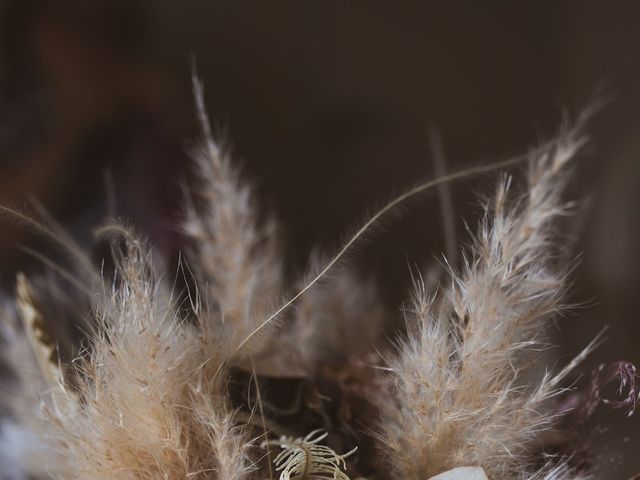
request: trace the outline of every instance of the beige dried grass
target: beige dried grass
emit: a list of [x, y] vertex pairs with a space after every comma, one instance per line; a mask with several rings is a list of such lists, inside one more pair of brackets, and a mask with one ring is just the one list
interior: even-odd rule
[[[76, 244], [39, 208], [39, 219], [4, 208], [64, 246], [73, 259], [70, 270], [41, 257], [91, 302], [88, 343], [69, 368], [60, 364], [53, 345], [40, 332], [43, 314], [25, 278], [19, 279], [18, 304], [24, 326], [9, 318], [2, 330], [9, 347], [2, 354], [17, 374], [0, 397], [15, 419], [3, 422], [2, 444], [16, 442], [0, 472], [72, 480], [210, 479], [237, 480], [272, 476], [269, 450], [266, 458], [257, 456], [253, 439], [263, 436], [265, 446], [275, 445], [273, 436], [307, 427], [284, 422], [274, 407], [265, 408], [259, 377], [296, 377], [313, 384], [314, 400], [302, 399], [300, 409], [314, 416], [326, 398], [320, 392], [327, 382], [349, 400], [344, 382], [357, 380], [347, 388], [379, 406], [381, 418], [378, 437], [389, 467], [377, 465], [376, 475], [420, 480], [459, 466], [481, 466], [492, 479], [564, 480], [586, 478], [567, 457], [544, 459], [541, 436], [555, 427], [559, 413], [552, 405], [567, 376], [596, 344], [591, 345], [562, 371], [536, 378], [531, 366], [544, 342], [544, 327], [562, 311], [568, 268], [559, 263], [557, 220], [571, 211], [562, 198], [569, 162], [583, 144], [583, 117], [553, 140], [525, 156], [449, 174], [414, 187], [379, 209], [325, 264], [314, 261], [296, 293], [285, 299], [284, 255], [275, 221], [262, 219], [249, 184], [245, 183], [227, 153], [213, 141], [205, 110], [201, 83], [193, 81], [203, 138], [194, 155], [198, 182], [186, 207], [184, 230], [190, 238], [187, 267], [196, 285], [185, 296], [173, 292], [148, 244], [127, 225], [113, 222], [97, 233], [110, 236], [114, 263], [113, 275], [103, 275]], [[417, 276], [407, 332], [389, 362], [390, 374], [380, 376], [361, 362], [374, 349], [387, 315], [372, 284], [347, 267], [334, 270], [353, 246], [380, 218], [408, 199], [446, 182], [511, 166], [529, 159], [528, 184], [524, 194], [514, 196], [510, 177], [504, 177], [486, 210], [471, 248], [464, 251], [463, 268], [450, 272], [450, 281], [437, 292], [429, 292]], [[251, 371], [257, 393], [259, 422], [228, 386], [238, 371]], [[278, 465], [295, 477], [299, 473], [284, 456]], [[32, 467], [27, 460], [34, 450], [43, 461]], [[353, 418], [339, 409], [341, 426]], [[336, 450], [323, 444], [319, 451], [331, 456]], [[326, 379], [326, 366], [338, 376]], [[306, 442], [291, 440], [287, 449]], [[289, 319], [282, 317], [296, 303]]]

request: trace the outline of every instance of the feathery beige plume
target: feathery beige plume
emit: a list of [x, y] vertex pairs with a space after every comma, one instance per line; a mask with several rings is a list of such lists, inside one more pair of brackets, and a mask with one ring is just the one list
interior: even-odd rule
[[187, 206], [184, 230], [193, 241], [193, 248], [190, 265], [199, 284], [204, 286], [202, 293], [206, 301], [206, 317], [203, 321], [203, 332], [206, 338], [220, 349], [224, 357], [245, 356], [260, 350], [260, 341], [251, 342], [239, 348], [244, 339], [256, 328], [269, 308], [278, 301], [282, 293], [283, 267], [275, 222], [271, 218], [259, 222], [252, 189], [241, 180], [238, 171], [225, 151], [214, 142], [204, 104], [202, 85], [194, 75], [194, 91], [198, 116], [202, 130], [201, 145], [194, 153], [199, 183], [197, 188], [195, 201]]
[[527, 193], [520, 198], [512, 196], [510, 177], [501, 182], [493, 201], [485, 206], [485, 215], [461, 273], [451, 272], [451, 284], [435, 297], [426, 292], [418, 280], [413, 299], [414, 320], [391, 365], [398, 398], [385, 403], [381, 423], [382, 435], [394, 476], [407, 479], [422, 479], [461, 465], [476, 465], [484, 468], [490, 478], [517, 478], [526, 474], [539, 444], [540, 433], [552, 427], [555, 419], [546, 404], [558, 391], [559, 378], [546, 375], [537, 380], [531, 378], [532, 351], [540, 348], [545, 325], [561, 310], [565, 286], [565, 273], [553, 265], [557, 251], [554, 228], [556, 220], [570, 211], [560, 198], [566, 179], [566, 164], [585, 142], [578, 126], [562, 133], [554, 146], [532, 156], [529, 165]]

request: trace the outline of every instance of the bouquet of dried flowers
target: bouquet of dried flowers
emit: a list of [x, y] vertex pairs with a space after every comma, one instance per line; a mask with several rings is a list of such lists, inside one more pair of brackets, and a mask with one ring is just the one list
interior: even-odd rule
[[[225, 151], [213, 141], [204, 107], [201, 84], [195, 81], [196, 101], [203, 139], [194, 156], [199, 183], [186, 195], [184, 232], [188, 238], [176, 280], [163, 271], [149, 244], [124, 222], [110, 222], [97, 232], [110, 246], [111, 258], [97, 263], [40, 209], [33, 215], [11, 212], [60, 244], [70, 263], [40, 257], [56, 276], [54, 282], [18, 276], [15, 297], [4, 299], [2, 312], [2, 357], [12, 372], [2, 383], [0, 397], [5, 412], [0, 431], [0, 473], [5, 477], [77, 480], [287, 479], [522, 479], [575, 480], [589, 477], [594, 468], [583, 450], [580, 429], [599, 403], [608, 401], [632, 414], [639, 397], [635, 367], [623, 361], [598, 369], [586, 386], [573, 393], [570, 377], [601, 339], [600, 335], [563, 369], [542, 368], [546, 327], [568, 307], [565, 302], [571, 267], [558, 249], [559, 221], [573, 211], [562, 195], [573, 161], [584, 144], [584, 115], [562, 129], [557, 138], [521, 157], [448, 175], [410, 189], [375, 214], [333, 258], [313, 258], [305, 278], [293, 283], [297, 293], [287, 297], [285, 258], [276, 222], [259, 211], [253, 193]], [[484, 213], [468, 246], [460, 249], [461, 269], [450, 268], [437, 284], [418, 271], [404, 311], [405, 325], [392, 341], [380, 332], [390, 316], [372, 284], [343, 262], [344, 255], [379, 218], [404, 200], [446, 181], [527, 162], [525, 188], [509, 175], [502, 176], [493, 195], [484, 201]], [[620, 384], [616, 401], [603, 399], [602, 388], [614, 381]], [[65, 332], [71, 318], [82, 324], [83, 338]]]

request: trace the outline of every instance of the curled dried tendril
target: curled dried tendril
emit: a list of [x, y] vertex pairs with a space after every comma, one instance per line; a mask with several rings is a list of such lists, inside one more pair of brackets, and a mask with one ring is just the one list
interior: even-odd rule
[[314, 430], [304, 437], [295, 438], [283, 436], [276, 440], [266, 441], [261, 444], [262, 448], [270, 446], [277, 446], [283, 449], [274, 460], [276, 470], [281, 472], [280, 480], [334, 479], [341, 480], [350, 480], [348, 476], [343, 470], [347, 470], [345, 459], [355, 453], [357, 447], [342, 455], [338, 454], [328, 446], [317, 444], [327, 437], [328, 433], [318, 430]]

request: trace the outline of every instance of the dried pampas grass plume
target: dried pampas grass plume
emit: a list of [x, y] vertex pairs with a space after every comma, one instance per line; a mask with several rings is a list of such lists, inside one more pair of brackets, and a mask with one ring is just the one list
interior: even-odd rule
[[[236, 423], [221, 380], [206, 377], [200, 366], [209, 354], [197, 329], [181, 318], [174, 300], [161, 281], [157, 280], [149, 247], [125, 226], [117, 225], [111, 229], [122, 234], [121, 242], [115, 242], [113, 248], [116, 265], [111, 285], [95, 292], [98, 300], [94, 306], [91, 343], [73, 363], [76, 370], [74, 391], [64, 387], [49, 351], [39, 340], [31, 345], [39, 366], [50, 387], [40, 391], [56, 402], [30, 413], [37, 415], [38, 421], [32, 430], [40, 438], [51, 458], [42, 465], [49, 477], [63, 479], [178, 479], [215, 474], [220, 479], [244, 479], [253, 468], [247, 453], [251, 443]], [[18, 288], [18, 306], [25, 319], [27, 336], [39, 317], [30, 301], [25, 280], [21, 277]]]
[[223, 352], [223, 357], [245, 356], [260, 349], [260, 342], [242, 343], [257, 326], [268, 309], [278, 301], [283, 289], [283, 265], [275, 220], [269, 219], [259, 222], [257, 209], [250, 186], [242, 181], [238, 171], [223, 148], [214, 142], [204, 104], [202, 85], [195, 76], [193, 83], [198, 117], [202, 128], [201, 144], [194, 153], [199, 185], [195, 189], [195, 201], [187, 205], [184, 230], [192, 240], [191, 265], [199, 284], [205, 286], [202, 293], [209, 302], [206, 317], [202, 319], [203, 332], [208, 341], [215, 343]]
[[555, 425], [556, 413], [548, 403], [561, 392], [558, 386], [569, 371], [565, 369], [556, 376], [546, 372], [539, 380], [532, 377], [535, 352], [543, 347], [545, 326], [562, 311], [566, 285], [566, 267], [557, 266], [556, 220], [570, 212], [570, 205], [562, 202], [561, 196], [567, 177], [568, 164], [585, 142], [579, 125], [563, 131], [553, 146], [530, 156], [526, 193], [514, 196], [511, 176], [502, 179], [492, 200], [485, 204], [485, 212], [470, 250], [464, 253], [464, 266], [461, 272], [450, 272], [451, 283], [436, 294], [426, 292], [419, 278], [413, 295], [413, 310], [406, 338], [399, 344], [397, 357], [390, 362], [397, 397], [383, 404], [380, 439], [384, 442], [394, 476], [407, 479], [421, 479], [461, 465], [482, 466], [490, 478], [523, 478], [534, 474], [536, 457], [541, 447], [541, 435]]
[[[64, 246], [72, 267], [35, 253], [87, 303], [84, 344], [75, 346], [72, 362], [60, 353], [51, 333], [50, 307], [60, 296], [41, 296], [25, 276], [19, 276], [13, 305], [2, 309], [3, 360], [13, 370], [13, 378], [1, 381], [0, 402], [9, 416], [0, 423], [0, 477], [78, 480], [236, 480], [271, 479], [352, 478], [456, 479], [461, 478], [576, 480], [588, 477], [570, 454], [553, 457], [545, 449], [543, 438], [566, 412], [555, 407], [567, 377], [598, 342], [598, 338], [560, 372], [538, 375], [532, 367], [545, 340], [544, 327], [564, 309], [567, 271], [557, 246], [557, 221], [572, 209], [561, 199], [571, 160], [584, 144], [582, 117], [556, 139], [524, 156], [445, 175], [414, 187], [385, 205], [357, 230], [335, 255], [320, 263], [314, 256], [302, 280], [287, 282], [282, 244], [274, 221], [260, 212], [252, 192], [225, 150], [213, 141], [205, 109], [201, 82], [194, 80], [197, 111], [202, 127], [202, 140], [194, 152], [197, 181], [187, 196], [183, 228], [189, 239], [181, 269], [189, 288], [180, 293], [166, 277], [150, 245], [125, 222], [110, 223], [97, 232], [109, 240], [113, 260], [96, 269], [89, 256], [39, 207], [37, 218], [2, 208]], [[484, 216], [470, 248], [463, 252], [463, 268], [450, 271], [449, 280], [437, 291], [429, 291], [417, 275], [405, 334], [394, 353], [380, 330], [391, 322], [374, 283], [343, 262], [345, 255], [375, 223], [401, 203], [446, 182], [512, 166], [529, 161], [527, 191], [517, 196], [510, 176], [502, 179], [492, 200], [485, 202]], [[594, 373], [590, 391], [576, 409], [586, 419], [600, 402], [633, 410], [638, 402], [637, 375], [632, 365], [622, 362]], [[600, 389], [615, 378], [624, 383], [626, 399], [602, 399]]]

